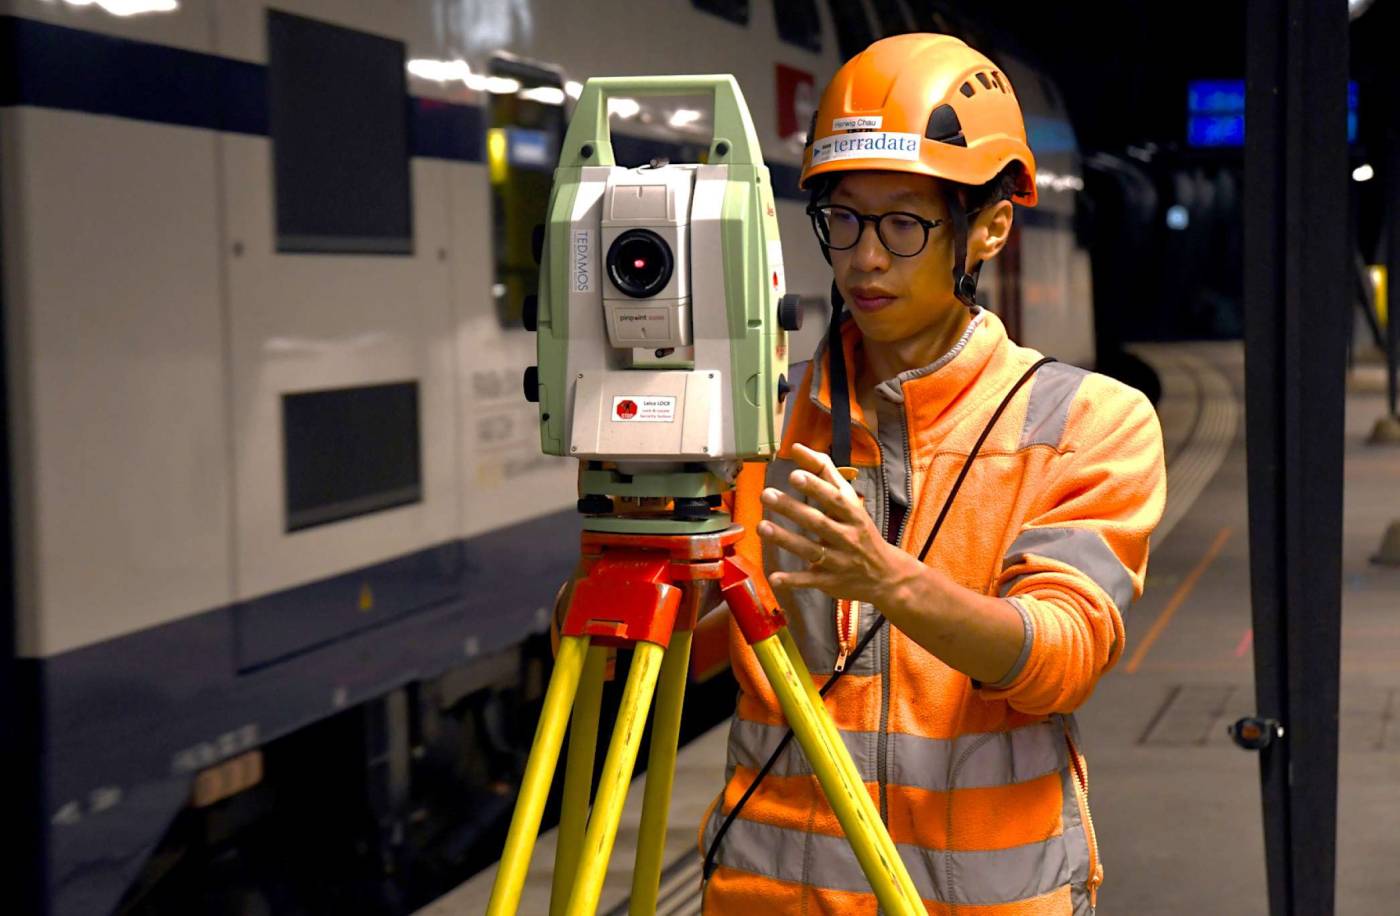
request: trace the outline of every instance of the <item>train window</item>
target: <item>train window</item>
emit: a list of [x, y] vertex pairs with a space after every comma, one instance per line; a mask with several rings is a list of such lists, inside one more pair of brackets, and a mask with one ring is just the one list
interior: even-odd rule
[[405, 48], [404, 43], [271, 10], [267, 11], [269, 123], [273, 147], [278, 252], [409, 254], [413, 247], [406, 106]]
[[876, 18], [880, 26], [881, 34], [886, 37], [906, 33], [911, 29], [901, 0], [872, 0]]
[[781, 41], [815, 52], [821, 52], [821, 25], [815, 0], [775, 0], [774, 7], [777, 31]]
[[563, 80], [557, 71], [512, 58], [492, 58], [488, 73], [499, 81], [501, 91], [491, 92], [487, 147], [495, 260], [493, 292], [497, 315], [503, 327], [520, 328], [525, 298], [538, 292], [538, 265], [534, 262], [532, 242], [534, 227], [546, 223], [553, 173], [561, 147], [565, 125]]
[[422, 491], [418, 383], [409, 382], [282, 395], [286, 500], [286, 531], [292, 532], [422, 501]]
[[736, 24], [746, 26], [749, 22], [749, 0], [691, 0], [694, 8], [719, 16]]
[[845, 0], [828, 0], [829, 7], [835, 27], [840, 55], [843, 60], [848, 60], [865, 49], [874, 39], [864, 3]]

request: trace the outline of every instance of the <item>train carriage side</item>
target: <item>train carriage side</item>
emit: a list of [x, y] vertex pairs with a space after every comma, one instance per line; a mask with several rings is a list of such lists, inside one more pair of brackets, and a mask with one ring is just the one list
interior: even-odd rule
[[[426, 807], [418, 782], [452, 773], [449, 813], [500, 814], [547, 661], [545, 610], [575, 557], [574, 467], [539, 455], [534, 408], [520, 396], [520, 369], [534, 362], [534, 338], [515, 323], [530, 282], [521, 251], [560, 137], [572, 81], [608, 74], [735, 72], [744, 88], [774, 179], [789, 287], [814, 304], [792, 358], [803, 359], [821, 334], [830, 273], [812, 240], [796, 180], [809, 110], [840, 59], [828, 5], [805, 3], [799, 29], [756, 2], [744, 24], [684, 3], [642, 23], [633, 4], [423, 2], [349, 6], [324, 0], [185, 0], [126, 17], [54, 0], [0, 0], [0, 46], [10, 50], [0, 106], [0, 242], [15, 591], [9, 682], [21, 686], [11, 715], [43, 749], [20, 780], [32, 803], [34, 857], [15, 877], [37, 914], [76, 914], [157, 907], [183, 860], [229, 849], [287, 808], [351, 838], [370, 837], [374, 861], [410, 861], [404, 818]], [[646, 125], [639, 111], [614, 117], [621, 144], [635, 155], [702, 148], [704, 123], [671, 125], [660, 108]], [[1062, 223], [1027, 228], [1019, 281], [1064, 285]], [[288, 826], [282, 849], [319, 841]], [[235, 860], [229, 885], [258, 885]], [[394, 892], [377, 885], [360, 890], [390, 907]]]
[[[432, 12], [304, 3], [187, 3], [167, 13], [120, 20], [99, 10], [20, 0], [2, 10], [14, 91], [3, 107], [4, 289], [16, 567], [16, 650], [42, 749], [40, 771], [29, 775], [37, 800], [36, 912], [111, 912], [197, 784], [224, 781], [197, 801], [207, 806], [262, 771], [261, 748], [349, 709], [391, 751], [407, 741], [403, 687], [456, 669], [455, 695], [499, 680], [517, 685], [521, 640], [544, 627], [543, 611], [575, 545], [558, 517], [570, 500], [571, 470], [535, 464], [514, 494], [487, 475], [466, 483], [462, 459], [489, 413], [518, 406], [517, 370], [533, 347], [478, 315], [490, 301], [490, 233], [475, 230], [489, 209], [478, 105], [406, 88], [408, 47], [434, 50]], [[350, 741], [350, 766], [371, 769], [375, 753]], [[402, 792], [402, 773], [365, 775]], [[481, 365], [478, 348], [496, 354], [502, 366]], [[490, 374], [512, 366], [509, 391]]]

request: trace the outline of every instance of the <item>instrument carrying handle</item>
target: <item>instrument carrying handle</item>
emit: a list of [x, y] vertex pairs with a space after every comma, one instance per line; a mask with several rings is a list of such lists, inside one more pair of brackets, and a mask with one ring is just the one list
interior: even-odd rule
[[763, 166], [763, 160], [755, 129], [737, 79], [728, 74], [710, 75], [613, 77], [593, 77], [585, 83], [569, 123], [560, 160], [560, 167], [611, 166], [616, 165], [611, 142], [608, 101], [615, 98], [646, 96], [712, 96], [714, 132], [708, 161], [712, 164], [747, 165]]

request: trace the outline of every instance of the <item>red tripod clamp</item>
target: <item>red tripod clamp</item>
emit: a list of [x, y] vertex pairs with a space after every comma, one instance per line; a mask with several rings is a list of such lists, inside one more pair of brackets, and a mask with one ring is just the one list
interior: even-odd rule
[[714, 580], [749, 643], [774, 634], [785, 622], [765, 578], [734, 551], [744, 529], [735, 525], [725, 531], [693, 535], [633, 534], [583, 531], [581, 545], [586, 572], [574, 584], [561, 635], [590, 637], [596, 645], [629, 646], [643, 640], [667, 647], [673, 630], [693, 630], [707, 589], [700, 585]]

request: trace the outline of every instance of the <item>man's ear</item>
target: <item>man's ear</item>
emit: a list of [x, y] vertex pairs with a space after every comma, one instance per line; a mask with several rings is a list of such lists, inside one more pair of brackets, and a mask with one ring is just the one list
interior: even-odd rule
[[980, 263], [993, 259], [1002, 249], [1008, 240], [1012, 228], [1013, 218], [1013, 206], [1010, 201], [1002, 200], [983, 208], [977, 215], [970, 229], [968, 258], [970, 263]]

